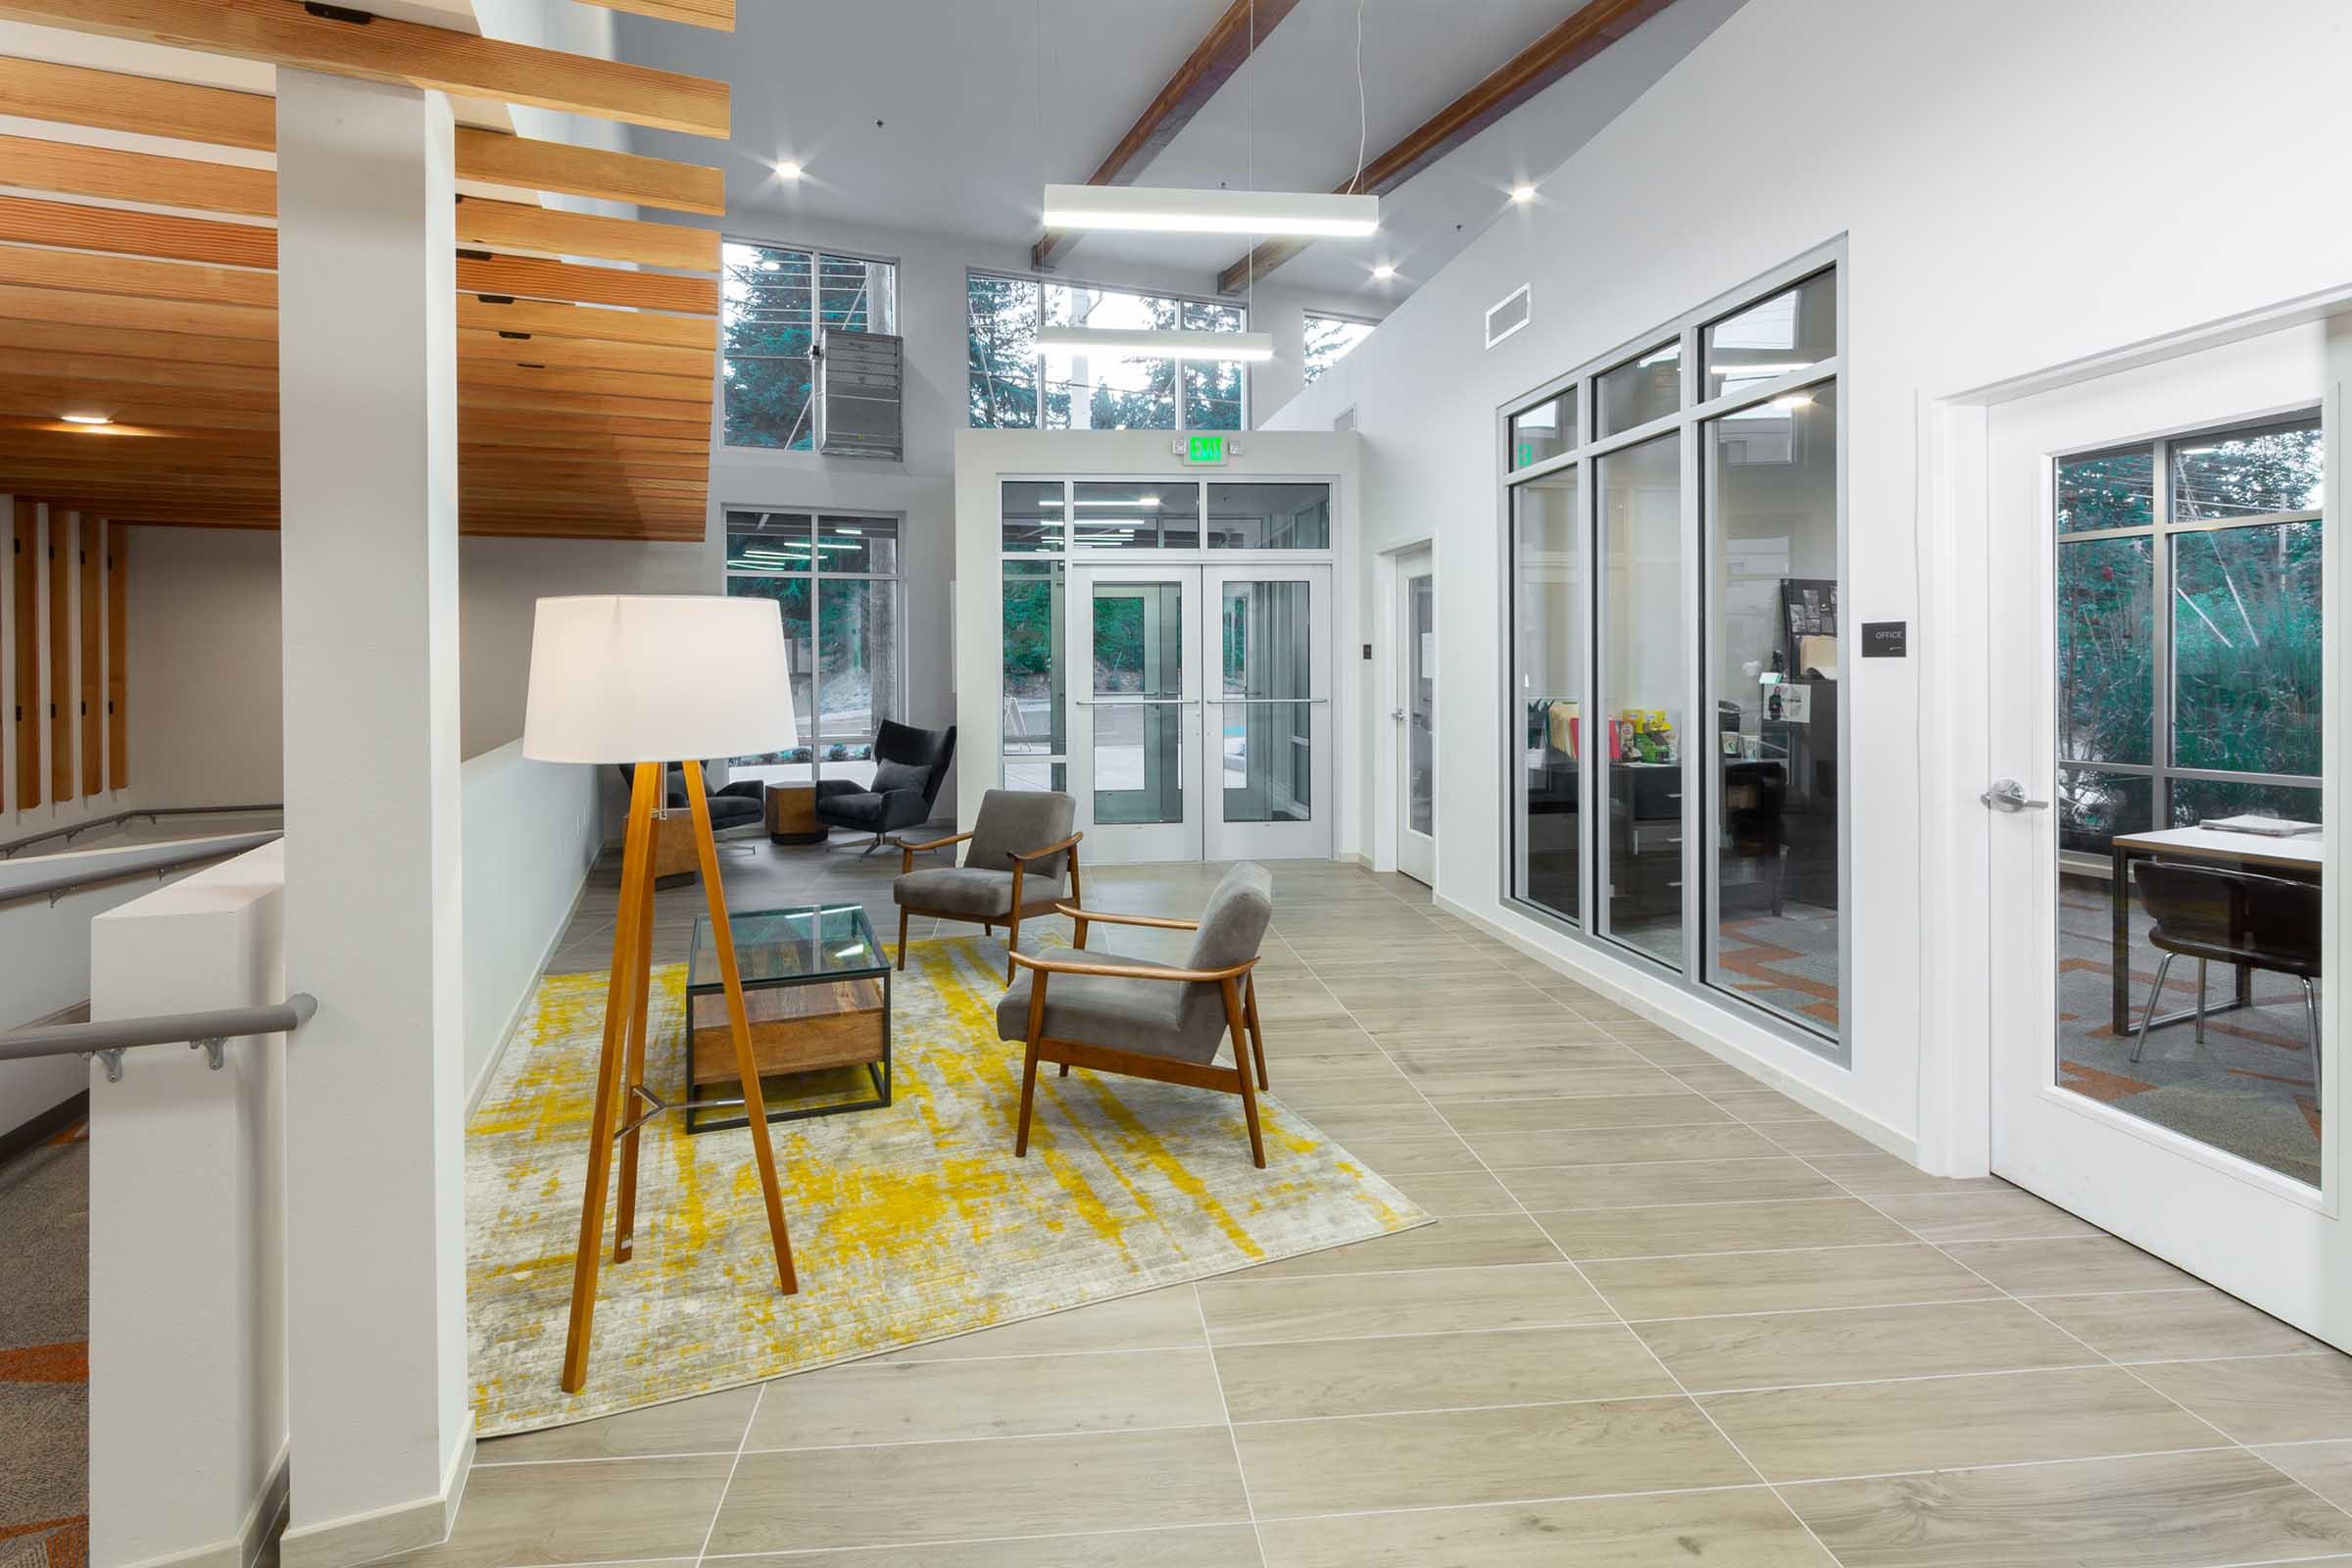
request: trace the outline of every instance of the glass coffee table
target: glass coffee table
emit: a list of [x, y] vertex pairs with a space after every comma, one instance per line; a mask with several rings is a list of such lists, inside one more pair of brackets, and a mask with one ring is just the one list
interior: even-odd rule
[[[858, 904], [731, 913], [730, 919], [754, 1052], [771, 1122], [884, 1107], [891, 1103], [891, 960]], [[695, 920], [687, 978], [687, 1127], [691, 1133], [748, 1126], [721, 974], [708, 915]], [[701, 1098], [710, 1085], [735, 1085], [735, 1099]]]

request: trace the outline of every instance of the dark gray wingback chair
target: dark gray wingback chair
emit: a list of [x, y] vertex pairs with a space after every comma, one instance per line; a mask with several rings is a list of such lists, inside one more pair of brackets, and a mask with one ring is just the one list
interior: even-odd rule
[[[1263, 1039], [1251, 976], [1272, 912], [1271, 877], [1262, 866], [1242, 862], [1226, 872], [1197, 922], [1064, 907], [1076, 922], [1076, 956], [1013, 956], [1013, 964], [1026, 971], [1000, 1003], [997, 1017], [1001, 1039], [1026, 1043], [1015, 1154], [1026, 1156], [1037, 1074], [1041, 1061], [1057, 1061], [1062, 1077], [1074, 1066], [1240, 1095], [1255, 1166], [1266, 1165], [1255, 1092], [1267, 1086]], [[1084, 950], [1088, 929], [1095, 922], [1196, 931], [1190, 956], [1182, 966]], [[1217, 1064], [1218, 1046], [1231, 1037], [1234, 1066]]]
[[[1051, 914], [1063, 898], [1065, 875], [1070, 899], [1081, 898], [1077, 847], [1083, 835], [1074, 830], [1075, 801], [1064, 793], [996, 790], [985, 794], [972, 831], [919, 844], [900, 843], [904, 856], [901, 875], [894, 880], [892, 897], [901, 909], [898, 968], [905, 969], [909, 916], [917, 914], [982, 924], [989, 931], [1000, 921], [1007, 925], [1007, 950], [1017, 950], [1021, 918]], [[914, 855], [969, 841], [963, 864], [914, 870]], [[1014, 977], [1008, 961], [1007, 983]]]
[[874, 835], [860, 855], [880, 849], [885, 835], [928, 821], [956, 749], [956, 729], [926, 730], [887, 720], [881, 723], [871, 750], [876, 766], [870, 785], [829, 778], [816, 785], [813, 812], [823, 824]]

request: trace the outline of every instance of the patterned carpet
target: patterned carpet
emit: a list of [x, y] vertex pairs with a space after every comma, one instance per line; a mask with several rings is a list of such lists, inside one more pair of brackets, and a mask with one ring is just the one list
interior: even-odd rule
[[[2113, 918], [2104, 880], [2068, 878], [2060, 892], [2059, 1050], [2061, 1080], [2070, 1089], [2315, 1186], [2320, 1180], [2320, 1113], [2313, 1093], [2313, 1067], [2301, 986], [2288, 976], [2258, 972], [2253, 977], [2254, 1007], [2209, 1016], [2205, 1043], [2198, 1045], [2186, 1020], [2152, 1032], [2142, 1062], [2129, 1060], [2130, 1041], [2112, 1028]], [[2129, 1023], [2136, 1027], [2147, 1002], [2161, 955], [2146, 941], [2147, 919], [2135, 905], [2131, 916]], [[2186, 1008], [2195, 1002], [2196, 966], [2186, 958], [2174, 963], [2167, 977], [2165, 1011]], [[2233, 977], [2217, 966], [2210, 979], [2208, 1006], [2231, 1000]]]
[[[1083, 1072], [1041, 1079], [1030, 1157], [1011, 1156], [1022, 1052], [998, 1039], [993, 1012], [1004, 988], [1000, 946], [976, 937], [910, 943], [911, 969], [896, 977], [893, 1106], [776, 1125], [774, 1138], [802, 1292], [778, 1294], [747, 1130], [687, 1134], [675, 1115], [648, 1123], [633, 1260], [603, 1268], [588, 1389], [576, 1398], [559, 1390], [606, 976], [548, 976], [467, 1131], [470, 1365], [482, 1437], [560, 1425], [824, 1365], [1411, 1228], [1429, 1217], [1278, 1101], [1281, 1067], [1262, 1105], [1269, 1168], [1251, 1166], [1238, 1097]], [[658, 1088], [683, 1081], [682, 964], [656, 969], [647, 1080]]]
[[0, 1166], [0, 1568], [83, 1568], [88, 1552], [87, 1484], [88, 1156], [86, 1126], [76, 1126]]

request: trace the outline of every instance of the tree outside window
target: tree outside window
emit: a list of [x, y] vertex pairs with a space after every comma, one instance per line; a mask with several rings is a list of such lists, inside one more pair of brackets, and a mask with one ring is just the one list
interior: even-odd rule
[[723, 441], [730, 446], [808, 451], [812, 445], [809, 404], [813, 381], [809, 353], [819, 327], [887, 333], [896, 331], [894, 263], [731, 241], [722, 246], [721, 291]]

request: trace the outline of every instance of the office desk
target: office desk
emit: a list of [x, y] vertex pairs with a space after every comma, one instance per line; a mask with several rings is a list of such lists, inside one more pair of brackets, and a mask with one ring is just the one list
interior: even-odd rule
[[[2325, 834], [2278, 838], [2195, 827], [2116, 836], [2113, 841], [2112, 1028], [2118, 1036], [2132, 1035], [2129, 912], [2132, 890], [2129, 867], [2134, 859], [2161, 858], [2243, 867], [2267, 875], [2313, 882], [2321, 880], [2325, 850]], [[2252, 970], [2246, 964], [2235, 965], [2234, 1000], [2221, 1007], [2207, 1007], [2208, 1014], [2251, 1004]], [[2153, 1028], [2194, 1016], [2191, 1008], [2155, 1019]]]

